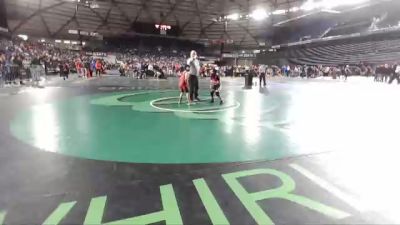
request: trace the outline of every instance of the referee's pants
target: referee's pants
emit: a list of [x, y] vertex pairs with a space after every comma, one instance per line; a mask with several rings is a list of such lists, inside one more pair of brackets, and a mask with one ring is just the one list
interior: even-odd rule
[[188, 82], [189, 84], [189, 92], [190, 100], [198, 99], [198, 88], [199, 90], [198, 77], [195, 75], [190, 75], [189, 78]]

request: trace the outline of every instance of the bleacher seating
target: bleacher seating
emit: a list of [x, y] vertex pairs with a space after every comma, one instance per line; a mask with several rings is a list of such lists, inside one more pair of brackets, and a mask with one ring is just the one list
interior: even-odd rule
[[331, 28], [330, 31], [325, 34], [324, 37], [334, 36], [341, 35], [351, 34], [356, 33], [360, 33], [366, 31], [370, 26], [371, 25], [371, 21], [367, 21], [369, 20], [365, 21], [355, 22], [351, 23], [339, 24]]
[[291, 63], [305, 65], [303, 64], [312, 65], [328, 65], [349, 64], [370, 63], [374, 64], [379, 63], [400, 61], [400, 38], [393, 38], [395, 39], [383, 40], [354, 41], [344, 40], [339, 42], [331, 43], [330, 42], [311, 45], [305, 45], [290, 47], [274, 52], [268, 52], [259, 55], [257, 59], [258, 63], [262, 63], [270, 61], [276, 61], [283, 58], [287, 59]]

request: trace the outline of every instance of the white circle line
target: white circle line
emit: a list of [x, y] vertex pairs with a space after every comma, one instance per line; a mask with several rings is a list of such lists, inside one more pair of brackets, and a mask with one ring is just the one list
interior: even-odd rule
[[122, 99], [126, 97], [136, 96], [137, 95], [141, 95], [157, 93], [176, 92], [174, 91], [176, 90], [166, 90], [158, 91], [154, 90], [156, 91], [144, 91], [140, 92], [126, 93], [126, 96], [125, 94], [115, 95], [112, 97], [117, 97], [116, 100], [120, 102], [125, 102], [120, 100], [121, 99]]
[[150, 102], [150, 105], [155, 108], [162, 111], [178, 112], [189, 113], [209, 113], [225, 111], [229, 110], [236, 109], [239, 107], [240, 107], [240, 103], [236, 101], [235, 100], [235, 105], [231, 108], [218, 109], [214, 110], [179, 110], [162, 108], [154, 105], [154, 102], [165, 100], [167, 100], [176, 98], [178, 97], [164, 97], [166, 98], [162, 98], [156, 99]]

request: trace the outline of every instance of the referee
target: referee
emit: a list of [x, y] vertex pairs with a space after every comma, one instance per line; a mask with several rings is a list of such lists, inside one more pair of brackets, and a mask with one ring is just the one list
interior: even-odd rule
[[194, 99], [198, 101], [200, 101], [199, 97], [198, 99], [198, 94], [199, 84], [198, 77], [200, 73], [200, 63], [198, 59], [197, 58], [197, 52], [193, 50], [190, 53], [190, 57], [187, 61], [187, 65], [189, 66], [189, 74], [190, 74], [188, 79], [189, 89], [190, 100], [193, 101]]

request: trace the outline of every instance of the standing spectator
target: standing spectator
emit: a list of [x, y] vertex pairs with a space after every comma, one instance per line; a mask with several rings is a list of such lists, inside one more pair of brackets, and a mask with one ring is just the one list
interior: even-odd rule
[[96, 72], [96, 63], [95, 59], [91, 59], [90, 64], [90, 66], [92, 73], [95, 72]]
[[139, 61], [137, 61], [135, 67], [135, 72], [138, 79], [141, 77], [141, 65]]
[[38, 56], [34, 56], [34, 57], [31, 62], [30, 69], [32, 77], [33, 85], [39, 85], [41, 68], [40, 60]]
[[329, 76], [330, 68], [331, 67], [326, 66], [323, 71], [323, 75], [324, 77]]
[[95, 66], [96, 70], [96, 76], [101, 76], [102, 66], [102, 64], [100, 60], [98, 60], [100, 59], [96, 60]]
[[292, 74], [290, 74], [291, 72], [291, 70], [290, 65], [287, 65], [286, 69], [286, 73], [288, 77]]
[[367, 68], [367, 75], [366, 73], [367, 77], [374, 75], [372, 74], [374, 74], [373, 67], [370, 65], [368, 65]]
[[126, 70], [125, 69], [126, 67], [124, 62], [121, 62], [119, 68], [120, 76], [126, 76]]
[[60, 67], [60, 76], [62, 76], [64, 80], [68, 79], [69, 77], [69, 75], [70, 69], [68, 64], [66, 60], [65, 62], [60, 62], [59, 69]]
[[266, 74], [267, 66], [265, 65], [260, 65], [259, 70], [259, 82], [260, 88], [262, 85], [266, 86]]
[[77, 72], [79, 76], [79, 77], [83, 77], [84, 79], [85, 75], [83, 65], [81, 60], [79, 59], [78, 58], [75, 62], [75, 67]]
[[90, 60], [91, 59], [86, 59], [84, 62], [84, 66], [87, 74], [86, 74], [88, 78], [91, 78], [93, 75], [93, 70], [91, 69]]
[[154, 69], [153, 65], [150, 61], [147, 67], [147, 70], [149, 74], [150, 77], [153, 72], [153, 77], [156, 78], [157, 76], [154, 70]]
[[391, 77], [392, 71], [392, 70], [389, 66], [389, 64], [385, 64], [384, 66], [383, 73], [383, 80], [384, 82], [388, 82], [389, 80], [390, 75]]
[[400, 84], [400, 65], [398, 62], [398, 64], [393, 66], [392, 76], [391, 77], [389, 81], [389, 85], [390, 84], [395, 80], [393, 79], [396, 79], [398, 84]]
[[375, 82], [381, 82], [383, 81], [382, 77], [383, 77], [382, 73], [383, 75], [383, 67], [380, 65], [376, 67], [374, 79]]
[[13, 62], [13, 72], [12, 70], [14, 82], [16, 85], [16, 79], [19, 79], [21, 85], [22, 83], [23, 85], [21, 70], [23, 66], [22, 59], [18, 54], [14, 59]]
[[[307, 66], [306, 65], [304, 66], [300, 68], [299, 69], [301, 79], [302, 78], [307, 77]], [[296, 72], [296, 67], [295, 70]]]
[[5, 84], [11, 84], [13, 80], [12, 70], [12, 66], [11, 57], [10, 55], [8, 58], [6, 54], [5, 60], [3, 74], [4, 72], [4, 76]]
[[349, 65], [347, 65], [345, 69], [345, 74], [344, 72], [345, 80], [347, 80], [348, 76], [352, 74], [350, 73], [352, 73]]
[[284, 64], [281, 68], [281, 70], [284, 76], [287, 76], [286, 71], [286, 67]]
[[306, 77], [308, 78], [312, 77], [313, 79], [314, 75], [314, 71], [315, 71], [313, 66], [308, 66], [306, 72]]
[[4, 53], [0, 53], [0, 87], [2, 87], [4, 82], [5, 76], [5, 55]]

